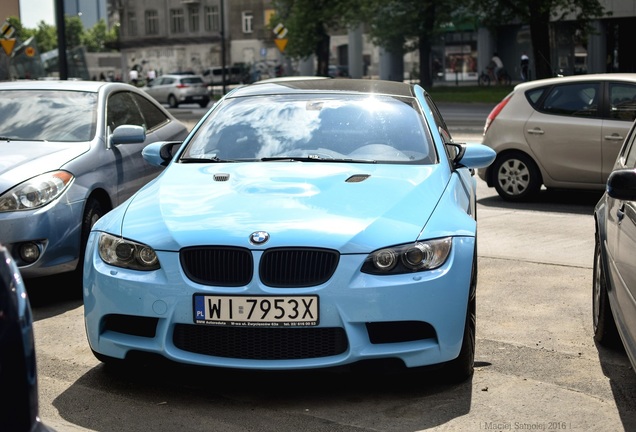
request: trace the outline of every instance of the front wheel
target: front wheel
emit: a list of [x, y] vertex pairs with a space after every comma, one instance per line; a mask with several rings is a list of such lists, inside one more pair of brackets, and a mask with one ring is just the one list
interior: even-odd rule
[[472, 267], [470, 286], [467, 311], [463, 339], [460, 352], [457, 358], [445, 364], [443, 371], [444, 377], [447, 382], [458, 383], [462, 382], [470, 378], [474, 373], [474, 362], [476, 342], [476, 298], [477, 276], [477, 251], [475, 250]]
[[532, 159], [528, 156], [522, 153], [513, 152], [498, 156], [493, 165], [494, 186], [498, 193], [504, 200], [516, 202], [526, 201], [535, 195], [539, 191], [541, 184], [540, 174], [538, 168]]
[[178, 106], [178, 102], [175, 96], [174, 95], [170, 95], [168, 99], [168, 103], [171, 108], [177, 108]]
[[478, 85], [483, 86], [489, 86], [490, 84], [490, 78], [487, 74], [483, 73], [479, 76], [478, 83]]
[[75, 272], [75, 277], [81, 281], [83, 274], [83, 266], [87, 243], [90, 232], [93, 226], [106, 212], [101, 203], [96, 198], [89, 198], [86, 204], [82, 220], [81, 227], [79, 262]]
[[594, 256], [592, 302], [594, 339], [599, 343], [605, 346], [612, 347], [618, 347], [620, 339], [612, 313], [607, 290], [607, 280], [603, 266], [601, 254], [601, 242], [597, 233], [595, 244]]

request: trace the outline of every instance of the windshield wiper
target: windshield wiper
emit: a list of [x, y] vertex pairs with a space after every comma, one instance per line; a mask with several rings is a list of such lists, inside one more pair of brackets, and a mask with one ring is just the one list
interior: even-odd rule
[[237, 162], [234, 160], [224, 160], [217, 157], [211, 157], [209, 158], [183, 158], [179, 159], [180, 162], [187, 163], [208, 163], [215, 162], [213, 163], [230, 162]]
[[376, 160], [368, 159], [335, 158], [325, 158], [318, 156], [312, 155], [314, 156], [302, 157], [285, 156], [277, 157], [267, 157], [259, 159], [264, 162], [277, 161], [286, 161], [293, 162], [297, 161], [302, 162], [324, 162], [347, 163], [369, 163], [373, 164], [378, 162]]

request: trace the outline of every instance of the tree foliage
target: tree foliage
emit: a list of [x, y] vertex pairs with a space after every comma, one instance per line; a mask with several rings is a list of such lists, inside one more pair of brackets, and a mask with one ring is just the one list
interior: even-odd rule
[[527, 0], [522, 2], [515, 0], [471, 0], [473, 8], [480, 16], [483, 25], [493, 29], [502, 23], [519, 22], [529, 25], [531, 34], [535, 67], [537, 78], [544, 78], [553, 76], [555, 72], [551, 62], [550, 27], [550, 21], [575, 18], [575, 23], [583, 33], [590, 31], [589, 22], [592, 18], [605, 16], [605, 10], [598, 0]]
[[285, 53], [293, 58], [305, 58], [315, 53], [318, 63], [318, 75], [326, 75], [329, 57], [329, 33], [335, 30], [341, 30], [361, 24], [365, 25], [374, 43], [393, 53], [401, 53], [415, 50], [419, 51], [421, 64], [426, 66], [419, 68], [420, 80], [425, 85], [430, 85], [432, 81], [429, 65], [431, 46], [444, 24], [448, 23], [469, 0], [446, 0], [442, 2], [432, 0], [273, 0], [276, 15], [272, 22], [272, 27], [281, 22], [287, 27], [289, 41]]
[[89, 52], [102, 52], [109, 51], [108, 47], [117, 42], [118, 38], [118, 27], [116, 26], [109, 30], [107, 28], [105, 21], [102, 19], [91, 28], [85, 30], [82, 37], [83, 43]]
[[374, 43], [390, 51], [398, 53], [418, 50], [420, 63], [419, 72], [419, 82], [426, 87], [430, 87], [432, 83], [431, 66], [431, 51], [432, 45], [443, 31], [444, 25], [456, 19], [461, 19], [461, 12], [467, 0], [446, 0], [441, 2], [436, 0], [365, 0], [363, 5], [361, 19], [367, 23], [371, 37]]
[[285, 50], [286, 55], [292, 58], [301, 59], [306, 58], [314, 54], [317, 60], [317, 75], [326, 76], [328, 72], [330, 43], [330, 31], [346, 28], [348, 19], [359, 9], [360, 0], [273, 0], [273, 5], [276, 12], [271, 22], [272, 28], [281, 22], [288, 30], [288, 43]]
[[[118, 28], [114, 27], [110, 30], [107, 29], [105, 21], [101, 20], [89, 29], [85, 29], [81, 20], [78, 16], [65, 16], [66, 44], [68, 49], [85, 46], [89, 52], [100, 52], [109, 51], [112, 44], [118, 40]], [[34, 36], [35, 44], [40, 52], [45, 52], [57, 49], [58, 43], [58, 38], [56, 26], [50, 25], [43, 21], [40, 21], [35, 29], [30, 29], [23, 26], [18, 17], [11, 17], [7, 20], [16, 30], [16, 37], [22, 41]]]

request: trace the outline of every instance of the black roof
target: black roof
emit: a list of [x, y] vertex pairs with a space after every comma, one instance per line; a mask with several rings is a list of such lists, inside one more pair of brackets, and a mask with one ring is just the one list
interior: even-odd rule
[[228, 97], [238, 97], [273, 94], [300, 93], [312, 93], [316, 92], [325, 93], [336, 93], [340, 92], [353, 93], [384, 94], [406, 97], [414, 97], [413, 85], [401, 82], [380, 80], [362, 79], [306, 79], [308, 80], [291, 79], [289, 81], [283, 80], [272, 82], [256, 83], [236, 89]]

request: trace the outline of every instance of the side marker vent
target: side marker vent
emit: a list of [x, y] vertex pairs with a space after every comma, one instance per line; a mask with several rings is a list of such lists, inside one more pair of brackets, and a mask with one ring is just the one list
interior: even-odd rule
[[370, 177], [370, 175], [364, 174], [356, 174], [358, 175], [353, 175], [349, 177], [346, 181], [346, 182], [351, 183], [356, 183], [361, 182], [365, 180]]

